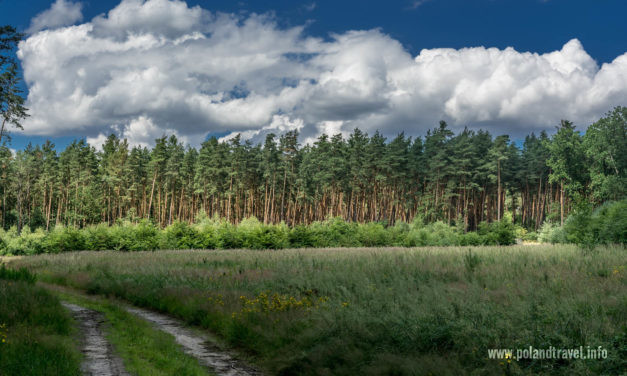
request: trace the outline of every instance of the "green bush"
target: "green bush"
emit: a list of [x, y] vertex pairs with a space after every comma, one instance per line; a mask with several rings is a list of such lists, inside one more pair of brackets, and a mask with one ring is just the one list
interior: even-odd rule
[[462, 234], [460, 241], [460, 245], [465, 246], [479, 246], [483, 244], [483, 240], [480, 235], [476, 232], [469, 232], [463, 235]]
[[296, 225], [289, 233], [288, 238], [290, 246], [296, 248], [301, 248], [316, 247], [315, 234], [311, 231], [309, 226], [301, 225]]
[[11, 255], [29, 255], [41, 253], [45, 251], [46, 247], [45, 238], [46, 240], [46, 232], [42, 229], [37, 229], [31, 232], [30, 228], [26, 225], [22, 230], [21, 234], [17, 235], [17, 228], [12, 227], [4, 233], [3, 242], [5, 245], [5, 253]]
[[208, 218], [204, 212], [200, 212], [202, 213], [197, 216], [194, 227], [197, 233], [198, 239], [198, 244], [201, 249], [215, 249], [219, 247], [220, 243], [217, 229], [221, 220], [217, 217], [212, 219]]
[[289, 229], [285, 224], [273, 225], [268, 225], [262, 224], [259, 220], [254, 217], [249, 218], [244, 220], [235, 228], [243, 248], [256, 249], [279, 249], [289, 247]]
[[565, 236], [568, 241], [576, 244], [584, 248], [590, 249], [601, 244], [623, 244], [627, 243], [627, 200], [615, 202], [609, 202], [605, 204], [593, 211], [588, 207], [585, 206], [581, 207], [567, 218], [564, 228]]
[[309, 227], [315, 243], [317, 247], [352, 247], [359, 246], [360, 244], [356, 236], [357, 224], [352, 222], [345, 222], [342, 218], [336, 217], [325, 221], [312, 223]]
[[[163, 249], [234, 249], [238, 248], [261, 249], [273, 249], [315, 247], [356, 247], [401, 246], [411, 247], [422, 246], [489, 245], [505, 245], [514, 243], [516, 233], [524, 233], [507, 221], [496, 222], [491, 224], [481, 224], [478, 233], [464, 233], [459, 219], [454, 227], [441, 221], [425, 225], [420, 217], [411, 223], [398, 222], [393, 226], [387, 226], [385, 222], [358, 223], [346, 221], [339, 217], [290, 228], [284, 224], [264, 224], [252, 216], [235, 225], [223, 219], [200, 216], [195, 224], [176, 221], [162, 230], [149, 220], [143, 220], [135, 224], [127, 220], [121, 221], [112, 226], [102, 224], [79, 229], [72, 227], [57, 226], [49, 232], [39, 229], [32, 231], [26, 226], [19, 236], [16, 229], [0, 230], [0, 254], [10, 254], [15, 255], [87, 250], [104, 250], [137, 251]], [[622, 213], [615, 209], [604, 209], [602, 218], [613, 218], [605, 221], [614, 224]], [[615, 238], [622, 236], [608, 224], [603, 228]]]
[[50, 232], [46, 238], [45, 245], [47, 253], [57, 253], [71, 251], [78, 251], [86, 249], [85, 239], [83, 235], [84, 231], [71, 227], [67, 227], [57, 226]]
[[529, 231], [531, 232], [526, 232], [521, 238], [522, 240], [527, 241], [533, 242], [538, 241], [538, 234], [534, 231]]
[[407, 242], [407, 236], [411, 228], [411, 225], [405, 222], [400, 221], [395, 223], [395, 225], [386, 229], [388, 231], [390, 239], [390, 244], [396, 246], [404, 246]]
[[404, 245], [412, 247], [421, 246], [449, 246], [460, 245], [463, 235], [459, 233], [457, 228], [440, 221], [422, 226], [422, 222], [418, 222], [414, 221], [405, 239]]
[[237, 227], [228, 222], [224, 221], [219, 224], [216, 230], [217, 248], [228, 249], [235, 249], [242, 248], [244, 243], [241, 234], [237, 229]]
[[539, 242], [556, 244], [561, 243], [567, 243], [566, 234], [563, 227], [557, 225], [547, 221], [542, 225], [538, 234], [538, 238]]
[[407, 235], [405, 239], [404, 245], [410, 247], [414, 247], [432, 245], [430, 244], [431, 240], [429, 234], [427, 230], [423, 228], [417, 229], [411, 229]]
[[159, 247], [161, 249], [197, 249], [202, 247], [202, 238], [195, 228], [184, 222], [177, 221], [172, 224], [160, 232]]
[[370, 247], [390, 245], [392, 237], [390, 236], [392, 231], [387, 231], [382, 224], [374, 222], [370, 222], [372, 223], [360, 224], [358, 225], [356, 234], [357, 240], [361, 246]]
[[627, 244], [627, 199], [616, 202], [612, 202], [604, 204], [593, 213], [593, 218], [597, 225], [599, 242], [603, 244]]
[[85, 250], [112, 250], [116, 248], [117, 242], [111, 227], [106, 224], [98, 224], [100, 225], [90, 226], [86, 227], [83, 231], [85, 246]]
[[111, 233], [115, 243], [114, 249], [122, 251], [134, 251], [153, 250], [158, 249], [159, 241], [158, 235], [159, 231], [154, 224], [147, 220], [143, 220], [136, 224], [130, 224], [130, 222], [125, 222], [122, 224], [111, 227]]

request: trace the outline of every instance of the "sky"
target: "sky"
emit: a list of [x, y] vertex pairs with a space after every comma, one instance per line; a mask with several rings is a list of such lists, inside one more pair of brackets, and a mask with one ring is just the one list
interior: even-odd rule
[[183, 141], [196, 147], [211, 134], [227, 139], [239, 133], [257, 143], [267, 134], [299, 130], [302, 142], [311, 142], [321, 133], [348, 135], [355, 126], [371, 134], [378, 130], [390, 138], [401, 132], [419, 137], [445, 119], [455, 131], [467, 126], [520, 139], [529, 132], [552, 131], [562, 118], [572, 120], [582, 130], [615, 106], [627, 104], [627, 2], [623, 0], [435, 0], [341, 1], [115, 0], [36, 0], [20, 1], [0, 0], [0, 25], [10, 24], [27, 34], [16, 53], [22, 65], [30, 117], [24, 121], [24, 132], [13, 131], [12, 147], [19, 149], [29, 142], [40, 143], [49, 137], [61, 148], [75, 138], [84, 138], [96, 147], [112, 132], [128, 139], [131, 144], [149, 146], [162, 134], [176, 134]]

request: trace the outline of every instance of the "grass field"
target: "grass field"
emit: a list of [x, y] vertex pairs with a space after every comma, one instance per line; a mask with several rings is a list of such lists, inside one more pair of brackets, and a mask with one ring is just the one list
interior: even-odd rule
[[[627, 253], [623, 247], [606, 247], [587, 254], [573, 246], [540, 246], [391, 249], [312, 249], [269, 251], [232, 251], [86, 252], [36, 256], [9, 260], [12, 266], [26, 266], [46, 282], [69, 286], [89, 293], [119, 298], [177, 316], [191, 324], [210, 329], [229, 345], [241, 349], [270, 374], [352, 375], [385, 374], [407, 375], [512, 374], [549, 374], [553, 375], [618, 374], [627, 367]], [[521, 360], [509, 364], [503, 360], [488, 359], [488, 349], [493, 348], [571, 348], [604, 346], [609, 356], [601, 360]]]
[[34, 285], [34, 277], [26, 271], [15, 272], [0, 267], [0, 375], [30, 375], [34, 376], [47, 375], [80, 375], [81, 354], [75, 337], [75, 333], [71, 316], [61, 305], [57, 298], [44, 289]]

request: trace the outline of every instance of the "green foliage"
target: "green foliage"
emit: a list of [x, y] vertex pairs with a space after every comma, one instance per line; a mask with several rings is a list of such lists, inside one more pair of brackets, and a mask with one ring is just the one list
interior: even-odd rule
[[18, 259], [16, 264], [37, 271], [43, 281], [57, 281], [174, 315], [190, 324], [207, 328], [227, 343], [250, 353], [253, 360], [269, 374], [328, 375], [507, 375], [506, 366], [487, 358], [487, 348], [571, 348], [604, 346], [610, 356], [603, 360], [574, 360], [512, 361], [511, 375], [615, 375], [625, 370], [624, 302], [627, 296], [624, 247], [608, 246], [593, 255], [584, 255], [572, 246], [460, 247], [417, 249], [314, 249], [290, 251], [186, 252], [174, 251], [122, 254], [111, 252], [50, 255]]
[[86, 250], [86, 243], [84, 237], [84, 231], [71, 227], [58, 226], [48, 234], [45, 241], [46, 247], [46, 251], [49, 253], [54, 253], [72, 251]]
[[113, 237], [115, 242], [114, 249], [122, 251], [141, 251], [158, 249], [159, 243], [159, 229], [153, 224], [145, 219], [136, 224], [132, 224], [125, 222], [124, 224], [111, 227]]
[[602, 244], [627, 244], [627, 199], [617, 202], [610, 202], [606, 203], [594, 211], [587, 207], [582, 207], [574, 213], [568, 217], [564, 227], [567, 241], [576, 244], [585, 249], [590, 249]]
[[546, 221], [541, 227], [538, 233], [538, 240], [543, 243], [548, 243], [555, 244], [562, 243], [567, 243], [566, 233], [562, 227], [556, 224]]
[[156, 328], [149, 322], [127, 311], [116, 301], [109, 301], [105, 299], [99, 299], [92, 296], [86, 297], [80, 293], [64, 291], [57, 294], [64, 300], [89, 309], [101, 312], [107, 320], [107, 325], [103, 326], [106, 337], [123, 361], [125, 370], [131, 375], [142, 376], [165, 376], [176, 375], [193, 376], [207, 375], [207, 370], [197, 359], [190, 355], [185, 354], [172, 336]]
[[290, 245], [296, 248], [312, 248], [316, 246], [316, 240], [312, 231], [310, 231], [310, 226], [300, 225], [296, 225], [289, 233], [288, 238]]
[[391, 231], [387, 231], [381, 223], [372, 222], [357, 226], [356, 238], [360, 245], [368, 247], [386, 246], [387, 245], [393, 244], [392, 239], [392, 235]]
[[192, 226], [185, 222], [176, 221], [159, 233], [160, 237], [159, 242], [159, 249], [193, 249], [200, 248], [203, 244], [203, 240], [199, 235], [195, 227]]
[[593, 213], [593, 221], [597, 222], [596, 226], [598, 229], [598, 239], [601, 244], [627, 244], [627, 199], [616, 202], [604, 204]]
[[117, 241], [116, 243], [115, 231], [111, 227], [106, 224], [98, 224], [98, 225], [86, 227], [83, 232], [86, 250], [111, 250], [116, 249]]
[[414, 224], [414, 225], [407, 235], [405, 245], [412, 247], [419, 246], [443, 246], [460, 245], [460, 235], [455, 227], [450, 226], [443, 222], [439, 221], [422, 227], [419, 222]]
[[42, 253], [46, 251], [46, 239], [47, 235], [43, 229], [36, 229], [33, 233], [27, 225], [18, 236], [17, 228], [12, 227], [7, 231], [1, 231], [0, 234], [2, 241], [3, 250], [1, 253], [12, 255], [29, 255]]
[[409, 247], [446, 246], [513, 245], [517, 239], [550, 243], [573, 243], [589, 248], [602, 244], [625, 244], [627, 225], [626, 212], [626, 200], [604, 204], [596, 210], [581, 208], [568, 217], [565, 226], [561, 227], [551, 222], [545, 222], [537, 233], [513, 224], [507, 212], [503, 221], [480, 223], [476, 232], [463, 232], [463, 226], [451, 226], [442, 221], [426, 224], [419, 218], [410, 223], [398, 222], [392, 227], [379, 222], [364, 223], [348, 222], [339, 217], [290, 228], [284, 224], [264, 224], [252, 216], [236, 226], [223, 219], [201, 217], [194, 225], [178, 221], [161, 230], [149, 220], [143, 220], [136, 224], [124, 221], [112, 226], [102, 224], [81, 229], [59, 226], [48, 232], [39, 229], [32, 231], [26, 226], [19, 236], [14, 227], [6, 231], [0, 230], [0, 254], [24, 255], [84, 250], [107, 250], [136, 251], [166, 249], [266, 249], [399, 246]]
[[17, 62], [13, 54], [18, 45], [21, 40], [23, 35], [17, 32], [16, 29], [10, 26], [0, 26], [0, 120], [2, 124], [0, 130], [0, 142], [5, 134], [7, 125], [12, 125], [19, 129], [23, 129], [21, 121], [29, 116], [28, 109], [24, 107], [25, 100], [22, 95], [23, 94], [20, 74]]
[[463, 246], [479, 246], [483, 244], [483, 240], [481, 235], [478, 234], [480, 233], [474, 232], [468, 232], [461, 237], [460, 241], [460, 245]]
[[505, 219], [497, 222], [487, 223], [480, 224], [478, 233], [483, 238], [482, 245], [510, 245], [515, 244], [516, 239], [515, 228], [509, 220]]
[[18, 269], [7, 268], [3, 263], [0, 268], [0, 280], [24, 281], [29, 284], [34, 284], [36, 280], [36, 276], [27, 269], [23, 267]]
[[590, 172], [592, 195], [597, 202], [601, 202], [605, 200], [619, 200], [625, 197], [627, 189], [627, 107], [618, 107], [600, 119], [588, 128], [584, 137], [584, 144], [586, 148], [586, 154], [590, 161]]
[[0, 375], [30, 375], [34, 376], [45, 375], [81, 375], [80, 368], [81, 355], [72, 337], [73, 333], [72, 322], [68, 312], [63, 308], [58, 300], [48, 292], [32, 283], [34, 276], [21, 269], [13, 271], [3, 267], [0, 271], [0, 337]]

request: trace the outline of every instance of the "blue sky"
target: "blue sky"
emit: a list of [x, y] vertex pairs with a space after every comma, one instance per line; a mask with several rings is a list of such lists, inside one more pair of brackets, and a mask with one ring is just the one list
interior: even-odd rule
[[[495, 47], [501, 50], [511, 46], [516, 51], [543, 54], [562, 50], [563, 45], [576, 38], [583, 51], [601, 67], [603, 63], [609, 63], [627, 51], [627, 23], [623, 20], [627, 10], [627, 0], [458, 0], [322, 1], [268, 1], [187, 0], [188, 9], [198, 6], [212, 14], [223, 12], [239, 18], [235, 25], [243, 23], [253, 14], [271, 14], [271, 23], [278, 34], [294, 27], [305, 26], [299, 37], [303, 40], [313, 37], [332, 43], [340, 43], [331, 35], [345, 35], [352, 30], [370, 30], [414, 57], [424, 49], [451, 48], [457, 50], [469, 47]], [[120, 130], [123, 135], [133, 135], [132, 129], [153, 129], [147, 136], [173, 130], [185, 138], [195, 139], [208, 133], [222, 135], [241, 131], [259, 138], [264, 128], [278, 131], [301, 126], [303, 134], [313, 136], [321, 131], [346, 131], [353, 126], [365, 127], [369, 131], [395, 121], [401, 125], [389, 127], [388, 134], [403, 130], [411, 120], [411, 114], [394, 115], [383, 120], [373, 120], [380, 113], [358, 114], [345, 117], [329, 113], [329, 107], [301, 112], [303, 104], [314, 100], [308, 95], [302, 102], [286, 110], [284, 102], [269, 109], [264, 115], [254, 119], [233, 120], [222, 124], [209, 116], [198, 115], [187, 120], [189, 124], [179, 127], [172, 119], [162, 116], [159, 110], [143, 106], [129, 111], [128, 116], [110, 116], [106, 122], [97, 125], [87, 124], [92, 120], [78, 117], [73, 126], [61, 127], [52, 123], [47, 129], [40, 123], [34, 124], [30, 135], [14, 134], [13, 147], [20, 148], [28, 141], [40, 142], [51, 137], [58, 145], [65, 145], [73, 137], [87, 137], [93, 139], [112, 130]], [[490, 128], [494, 122], [509, 123], [504, 131], [521, 134], [531, 130], [548, 129], [551, 124], [529, 124], [529, 119], [510, 117], [470, 116], [458, 115], [463, 107], [454, 97], [452, 103], [459, 111], [438, 110], [433, 116], [451, 117], [450, 121], [459, 126], [467, 125]], [[28, 30], [32, 18], [49, 8], [54, 1], [47, 0], [10, 1], [0, 0], [0, 24], [11, 24], [22, 30]], [[82, 24], [117, 7], [120, 1], [86, 0], [81, 3], [82, 19], [72, 23]], [[611, 108], [599, 109], [605, 105], [616, 105], [615, 101], [609, 100], [584, 113], [566, 111], [563, 116], [580, 117], [583, 122]], [[248, 76], [234, 77], [252, 93], [277, 94], [266, 87], [255, 87]], [[414, 132], [418, 135], [434, 124], [426, 124], [430, 118], [415, 118], [419, 125]], [[39, 74], [33, 73], [29, 86], [42, 81]], [[43, 118], [47, 113], [36, 107], [36, 116]], [[379, 36], [369, 34], [365, 46]], [[398, 108], [396, 104], [386, 103], [383, 108]], [[32, 51], [30, 59], [44, 56]], [[107, 84], [99, 81], [94, 84], [104, 89]], [[352, 99], [346, 107], [359, 106]], [[332, 62], [329, 71], [339, 71]], [[551, 120], [559, 114], [543, 117]], [[365, 106], [378, 106], [366, 101]], [[624, 98], [619, 90], [619, 101]], [[311, 54], [321, 54], [318, 49]], [[37, 102], [32, 98], [31, 107]], [[387, 77], [393, 76], [388, 69]], [[365, 82], [362, 88], [371, 85]], [[141, 30], [149, 34], [152, 30]]]
[[[368, 1], [353, 0], [331, 1], [322, 0], [302, 2], [290, 0], [272, 1], [190, 0], [188, 5], [199, 5], [212, 11], [233, 12], [275, 12], [283, 25], [300, 25], [310, 22], [306, 32], [319, 36], [355, 29], [366, 29], [379, 28], [401, 42], [414, 55], [424, 48], [486, 46], [504, 48], [510, 46], [522, 51], [546, 52], [558, 49], [570, 39], [577, 38], [586, 46], [586, 50], [599, 62], [608, 62], [624, 52], [627, 46], [627, 1], [621, 0], [430, 0], [419, 2], [408, 0]], [[0, 0], [0, 24], [11, 24], [22, 30], [28, 29], [31, 18], [50, 7], [52, 0]], [[83, 13], [86, 20], [114, 8], [120, 0], [89, 0], [84, 2]]]

